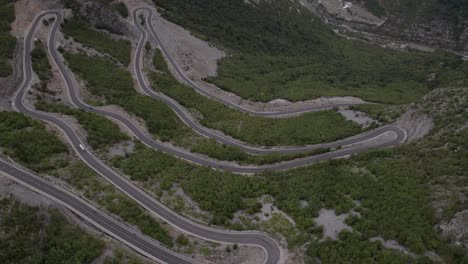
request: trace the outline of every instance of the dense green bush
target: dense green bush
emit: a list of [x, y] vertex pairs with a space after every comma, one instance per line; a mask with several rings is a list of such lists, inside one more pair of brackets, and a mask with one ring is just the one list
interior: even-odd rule
[[111, 7], [119, 13], [122, 17], [127, 18], [129, 14], [127, 6], [122, 2], [116, 2], [111, 5]]
[[36, 207], [27, 206], [12, 198], [1, 198], [0, 201], [0, 231], [2, 235], [0, 242], [0, 257], [3, 263], [48, 263], [52, 264], [67, 263], [91, 263], [102, 253], [105, 243], [86, 233], [77, 226], [70, 224], [62, 214], [55, 210], [46, 210], [45, 212]]
[[373, 264], [382, 263], [403, 264], [414, 263], [425, 264], [434, 263], [428, 259], [430, 258], [413, 259], [406, 255], [395, 250], [385, 249], [380, 242], [370, 242], [367, 237], [347, 231], [342, 231], [339, 236], [339, 241], [326, 240], [321, 243], [312, 243], [308, 248], [308, 255], [319, 259], [321, 262], [312, 261], [312, 263], [334, 264], [335, 263], [353, 263], [357, 264], [364, 263]]
[[[370, 101], [395, 104], [408, 103], [416, 100], [433, 88], [454, 85], [461, 87], [468, 83], [468, 64], [455, 56], [440, 52], [430, 54], [415, 52], [401, 52], [346, 39], [335, 34], [316, 17], [300, 5], [290, 1], [261, 1], [254, 5], [241, 0], [212, 1], [208, 0], [159, 0], [154, 2], [160, 9], [164, 17], [191, 30], [197, 35], [224, 48], [230, 55], [220, 61], [217, 77], [207, 79], [221, 88], [237, 94], [244, 98], [260, 101], [267, 101], [280, 98], [296, 101], [324, 96], [333, 96], [354, 95]], [[427, 76], [436, 72], [436, 77], [433, 81]]]
[[74, 116], [87, 132], [87, 142], [95, 149], [104, 149], [125, 140], [130, 139], [127, 135], [120, 131], [119, 127], [114, 123], [108, 119], [99, 115], [78, 109], [73, 109], [61, 104], [57, 104], [47, 103], [43, 101], [38, 101], [35, 105], [36, 109], [51, 112], [57, 112], [68, 115]]
[[7, 61], [12, 58], [16, 45], [16, 38], [9, 34], [10, 29], [10, 25], [15, 19], [15, 13], [14, 4], [12, 1], [4, 0], [0, 0], [0, 77], [5, 77], [11, 74], [12, 70], [11, 64]]
[[0, 145], [3, 149], [4, 153], [17, 160], [36, 170], [41, 171], [64, 165], [66, 162], [62, 156], [68, 152], [66, 146], [55, 136], [51, 137], [51, 132], [46, 131], [44, 125], [27, 117], [21, 113], [11, 112], [0, 112], [0, 141]]
[[38, 40], [37, 39], [34, 43], [34, 48], [31, 53], [31, 57], [33, 69], [38, 76], [41, 81], [48, 81], [51, 76], [51, 66], [48, 60], [46, 51], [42, 41]]
[[127, 66], [130, 62], [131, 48], [131, 43], [126, 40], [114, 40], [104, 32], [98, 31], [92, 28], [85, 22], [79, 18], [73, 18], [73, 19], [65, 21], [62, 27], [63, 32], [68, 36], [73, 37], [77, 41], [85, 45], [93, 48], [100, 52], [108, 54], [116, 59], [123, 64]]
[[31, 57], [32, 65], [34, 71], [37, 75], [40, 81], [40, 91], [47, 91], [47, 83], [52, 75], [51, 66], [48, 60], [47, 54], [45, 48], [41, 40], [36, 40], [34, 43], [34, 48], [31, 53]]

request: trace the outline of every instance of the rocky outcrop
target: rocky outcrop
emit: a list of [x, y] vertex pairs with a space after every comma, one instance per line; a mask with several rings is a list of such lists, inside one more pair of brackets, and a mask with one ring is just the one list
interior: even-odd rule
[[[376, 42], [380, 44], [384, 44], [391, 45], [392, 41], [400, 44], [395, 46], [409, 47], [405, 43], [409, 42], [432, 48], [442, 48], [466, 54], [468, 54], [468, 21], [464, 21], [464, 29], [460, 32], [454, 32], [454, 27], [447, 21], [435, 18], [434, 20], [422, 23], [409, 23], [403, 19], [389, 13], [384, 19], [386, 21], [380, 24], [366, 22], [362, 20], [352, 19], [354, 17], [363, 17], [359, 14], [353, 14], [357, 9], [348, 8], [340, 13], [335, 10], [330, 10], [329, 4], [324, 5], [322, 0], [301, 0], [301, 3], [324, 21], [341, 32], [345, 32], [361, 33], [364, 39]], [[356, 0], [348, 0], [355, 5], [361, 4]], [[344, 3], [349, 1], [334, 0], [333, 1]], [[338, 6], [338, 8], [345, 8], [345, 6]], [[343, 15], [348, 11], [349, 15]]]
[[83, 17], [96, 28], [108, 30], [109, 32], [120, 35], [124, 35], [129, 29], [125, 19], [121, 17], [115, 12], [105, 7], [101, 4], [95, 1], [81, 0], [83, 1], [79, 1], [80, 7], [79, 6], [78, 14]]
[[95, 0], [62, 0], [62, 4], [67, 8], [71, 9], [73, 14], [81, 17], [88, 22], [94, 27], [98, 29], [104, 29], [112, 33], [119, 35], [126, 35], [131, 31], [129, 26], [127, 20], [120, 16], [116, 11], [111, 8], [110, 1], [108, 4], [104, 1], [100, 2]]

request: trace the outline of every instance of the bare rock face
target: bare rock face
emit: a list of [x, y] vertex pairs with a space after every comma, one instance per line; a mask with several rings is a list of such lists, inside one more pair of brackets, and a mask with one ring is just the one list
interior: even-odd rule
[[99, 29], [104, 29], [112, 33], [120, 35], [125, 35], [129, 30], [128, 25], [125, 19], [124, 19], [115, 12], [105, 7], [101, 4], [95, 1], [83, 0], [79, 1], [78, 0], [79, 6], [78, 14], [84, 18], [95, 27]]

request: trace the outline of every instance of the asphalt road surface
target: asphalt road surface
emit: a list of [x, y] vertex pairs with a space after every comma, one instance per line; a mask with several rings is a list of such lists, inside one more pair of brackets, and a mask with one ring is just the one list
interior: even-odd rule
[[[187, 79], [185, 82], [193, 87], [198, 87], [183, 75], [182, 71], [178, 68], [164, 48], [156, 33], [152, 24], [152, 11], [148, 8], [137, 8], [133, 10], [133, 21], [135, 25], [139, 30], [141, 34], [135, 53], [134, 66], [134, 70], [137, 80], [138, 85], [145, 94], [165, 103], [178, 115], [180, 119], [193, 129], [193, 130], [201, 135], [215, 140], [224, 144], [236, 147], [246, 152], [255, 154], [276, 153], [296, 153], [310, 151], [321, 148], [334, 148], [347, 145], [366, 140], [376, 137], [390, 130], [398, 131], [398, 128], [390, 126], [379, 128], [351, 137], [345, 139], [332, 142], [305, 146], [291, 147], [278, 147], [270, 148], [253, 146], [203, 126], [195, 119], [192, 116], [186, 108], [182, 106], [175, 100], [161, 93], [156, 92], [149, 87], [147, 80], [144, 76], [142, 69], [142, 56], [144, 47], [147, 41], [147, 33], [138, 20], [138, 13], [146, 12], [146, 23], [154, 39], [161, 49], [166, 58], [181, 78]], [[342, 105], [330, 105], [332, 106], [311, 108], [307, 111], [315, 111]], [[272, 113], [246, 111], [249, 113], [264, 116]], [[228, 105], [231, 103], [220, 98], [217, 99]], [[291, 112], [280, 112], [285, 115]], [[198, 92], [202, 88], [196, 88]]]
[[[260, 232], [238, 232], [211, 228], [198, 224], [179, 215], [163, 205], [119, 174], [104, 164], [90, 152], [86, 149], [82, 150], [79, 145], [85, 145], [70, 126], [59, 118], [51, 114], [28, 108], [24, 103], [24, 94], [30, 87], [32, 79], [32, 66], [30, 53], [31, 53], [35, 30], [44, 16], [53, 15], [56, 17], [53, 27], [50, 33], [50, 38], [54, 40], [55, 34], [62, 20], [62, 14], [58, 11], [48, 11], [42, 13], [35, 18], [26, 36], [25, 41], [23, 57], [23, 62], [24, 78], [20, 89], [13, 100], [13, 106], [19, 111], [34, 118], [39, 119], [52, 124], [59, 128], [64, 133], [74, 150], [83, 161], [94, 170], [118, 188], [145, 208], [154, 213], [173, 226], [187, 233], [201, 238], [207, 240], [224, 243], [252, 245], [260, 247], [264, 249], [267, 257], [264, 263], [278, 263], [281, 254], [278, 243], [269, 236]], [[160, 248], [152, 248], [150, 253], [156, 255], [159, 260], [164, 258], [167, 263], [184, 263], [188, 261], [182, 259], [180, 255], [169, 250], [165, 250], [163, 256]], [[56, 193], [43, 185], [38, 184], [34, 187], [48, 195], [69, 205], [69, 200], [64, 200]], [[2, 163], [4, 167], [0, 167], [1, 169], [5, 168], [5, 172], [22, 181], [26, 175], [20, 173]], [[123, 237], [126, 243], [144, 252], [149, 250], [142, 245], [143, 241], [135, 242], [129, 241], [127, 237]], [[60, 71], [65, 69], [62, 63], [57, 61], [58, 55], [56, 52], [51, 54]], [[49, 51], [52, 50], [56, 51], [55, 45], [55, 41], [51, 41], [53, 48], [49, 44]], [[113, 227], [119, 229], [118, 224], [114, 222]], [[66, 72], [61, 72], [66, 76]], [[80, 206], [77, 210], [82, 210]]]
[[152, 17], [152, 12], [150, 8], [143, 8], [136, 8], [133, 13], [134, 13], [134, 20], [136, 23], [136, 19], [135, 15], [137, 11], [142, 10], [146, 10], [148, 13], [147, 20], [147, 24], [149, 28], [152, 35], [159, 46], [165, 57], [178, 76], [188, 85], [194, 89], [201, 94], [213, 100], [220, 102], [238, 110], [255, 116], [272, 117], [288, 116], [289, 115], [302, 113], [322, 110], [329, 109], [336, 107], [357, 105], [355, 104], [339, 104], [316, 106], [309, 106], [298, 109], [294, 109], [282, 111], [267, 112], [265, 111], [254, 111], [232, 102], [224, 100], [224, 99], [215, 95], [211, 94], [200, 87], [183, 73], [183, 71], [179, 68], [165, 48], [165, 47], [153, 26], [151, 21]]
[[[264, 248], [267, 255], [266, 263], [277, 263], [280, 258], [280, 251], [277, 242], [266, 234], [259, 232], [238, 232], [216, 229], [200, 225], [182, 217], [164, 206], [103, 163], [86, 149], [82, 150], [79, 145], [87, 146], [79, 138], [74, 129], [56, 115], [31, 109], [24, 103], [24, 94], [30, 87], [32, 79], [32, 68], [30, 55], [34, 38], [35, 31], [42, 18], [47, 15], [54, 15], [56, 19], [50, 32], [48, 44], [48, 50], [64, 79], [73, 104], [85, 110], [99, 114], [118, 120], [129, 128], [132, 133], [146, 145], [187, 160], [217, 169], [226, 170], [239, 173], [256, 173], [268, 170], [281, 170], [306, 165], [311, 163], [328, 159], [341, 157], [360, 152], [367, 151], [370, 147], [362, 146], [351, 147], [317, 155], [275, 164], [256, 166], [244, 166], [218, 161], [194, 154], [172, 146], [155, 141], [148, 137], [127, 119], [113, 112], [102, 110], [85, 104], [79, 99], [75, 85], [62, 61], [61, 55], [57, 52], [55, 36], [63, 16], [59, 11], [48, 11], [37, 16], [33, 22], [25, 38], [24, 56], [23, 60], [24, 78], [22, 85], [13, 101], [13, 106], [19, 111], [34, 118], [48, 122], [56, 126], [63, 131], [69, 142], [82, 160], [102, 176], [142, 206], [159, 216], [172, 225], [188, 233], [204, 239], [219, 242], [255, 245]], [[149, 249], [149, 245], [144, 246], [143, 241], [134, 241], [138, 236], [130, 238], [122, 232], [123, 240], [143, 252], [157, 255], [157, 258], [167, 258], [167, 263], [185, 263], [181, 256], [168, 250], [161, 252], [160, 246]], [[388, 147], [401, 143], [405, 138], [405, 132], [396, 127], [389, 126], [381, 128], [366, 138], [352, 140], [346, 144], [357, 143], [388, 131], [393, 131], [398, 137], [394, 140], [374, 146], [380, 148]], [[71, 206], [67, 200], [45, 185], [36, 184], [35, 188]], [[31, 175], [23, 174], [4, 163], [0, 163], [0, 169], [5, 169], [7, 173], [23, 181], [27, 175], [31, 179]], [[113, 227], [119, 229], [118, 223], [114, 223]], [[81, 207], [78, 208], [72, 207], [76, 210], [85, 210]]]
[[[57, 50], [56, 45], [56, 33], [59, 27], [54, 25], [49, 36], [48, 49], [53, 61], [57, 66], [65, 81], [72, 104], [84, 110], [109, 117], [118, 121], [123, 124], [142, 142], [150, 147], [175, 156], [188, 161], [216, 169], [239, 173], [250, 174], [276, 170], [283, 170], [302, 166], [332, 158], [338, 158], [369, 150], [371, 147], [362, 145], [344, 148], [329, 152], [312, 156], [305, 157], [273, 164], [255, 166], [247, 165], [241, 165], [229, 162], [221, 161], [197, 154], [175, 146], [157, 141], [147, 135], [124, 116], [112, 111], [102, 109], [88, 105], [80, 100], [78, 89], [69, 73], [69, 71], [63, 63], [63, 59]], [[385, 126], [359, 136], [353, 137], [347, 140], [346, 144], [358, 143], [375, 137], [392, 130], [398, 136], [393, 140], [377, 144], [372, 148], [383, 148], [392, 146], [401, 143], [405, 137], [405, 132], [395, 126]], [[59, 118], [55, 118], [50, 114], [41, 112], [41, 115], [50, 118], [54, 118], [56, 123]], [[18, 105], [21, 105], [21, 97], [17, 96], [13, 102]], [[75, 134], [69, 126], [66, 134]], [[32, 111], [37, 114], [39, 111]], [[24, 107], [20, 111], [25, 111]], [[26, 70], [32, 71], [31, 68]]]
[[191, 263], [192, 259], [174, 252], [160, 245], [159, 242], [144, 236], [113, 218], [107, 215], [81, 199], [67, 191], [57, 187], [51, 183], [24, 169], [15, 164], [10, 163], [0, 159], [0, 171], [4, 172], [9, 177], [21, 184], [50, 198], [60, 203], [89, 222], [102, 231], [119, 240], [140, 253], [156, 261], [164, 263]]

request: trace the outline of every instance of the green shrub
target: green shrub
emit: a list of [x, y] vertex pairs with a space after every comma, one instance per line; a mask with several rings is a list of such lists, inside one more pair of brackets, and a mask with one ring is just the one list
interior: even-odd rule
[[122, 133], [117, 125], [108, 119], [102, 116], [82, 110], [70, 108], [62, 104], [54, 104], [38, 101], [35, 105], [36, 109], [51, 112], [57, 112], [68, 115], [74, 116], [87, 132], [87, 142], [95, 149], [103, 149], [111, 146], [125, 140], [130, 139], [126, 134]]
[[14, 3], [11, 1], [1, 0], [0, 3], [0, 77], [6, 77], [12, 73], [12, 69], [11, 64], [7, 61], [12, 58], [16, 45], [16, 38], [10, 35], [9, 32], [11, 28], [10, 25], [15, 19], [15, 12]]
[[56, 210], [45, 210], [45, 212], [36, 207], [27, 206], [12, 198], [0, 198], [0, 211], [2, 216], [0, 219], [0, 230], [2, 234], [2, 238], [0, 241], [0, 257], [4, 263], [12, 263], [90, 263], [98, 257], [104, 249], [104, 243], [96, 238], [86, 233], [76, 225], [69, 223], [63, 215]]
[[78, 18], [74, 18], [65, 22], [62, 27], [63, 32], [68, 36], [73, 37], [76, 41], [93, 48], [100, 52], [108, 54], [113, 57], [126, 66], [130, 63], [131, 47], [131, 43], [126, 40], [115, 40], [113, 39], [105, 33], [93, 29], [86, 23], [82, 20]]

